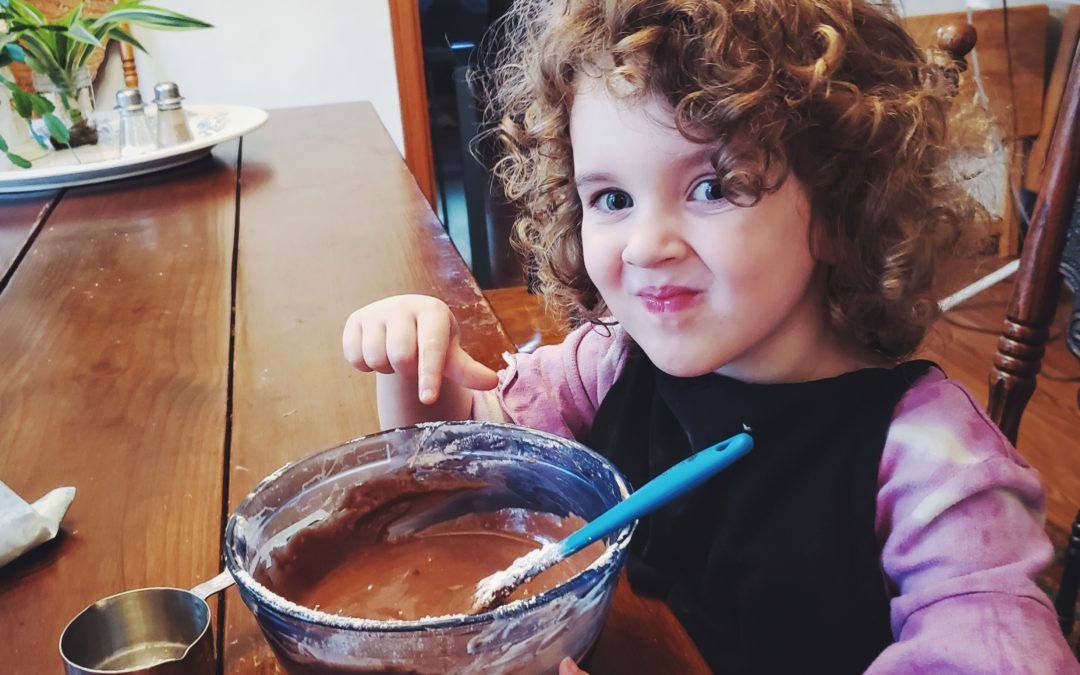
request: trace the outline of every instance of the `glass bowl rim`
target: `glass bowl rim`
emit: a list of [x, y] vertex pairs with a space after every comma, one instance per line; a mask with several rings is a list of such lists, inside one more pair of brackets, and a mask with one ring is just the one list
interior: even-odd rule
[[[608, 567], [620, 568], [637, 522], [628, 525], [618, 531], [616, 538], [593, 563], [563, 583], [542, 593], [476, 614], [457, 614], [426, 617], [415, 620], [371, 619], [343, 616], [301, 606], [272, 591], [255, 580], [241, 565], [235, 550], [235, 531], [239, 513], [276, 480], [329, 452], [375, 437], [415, 429], [433, 429], [446, 426], [492, 427], [507, 431], [524, 432], [561, 445], [570, 444], [601, 464], [613, 477], [618, 491], [624, 500], [632, 493], [632, 487], [624, 475], [610, 460], [575, 440], [531, 428], [501, 422], [462, 420], [454, 421], [426, 422], [383, 430], [362, 436], [319, 450], [301, 458], [287, 463], [264, 478], [241, 502], [231, 514], [227, 523], [223, 545], [225, 564], [242, 594], [251, 595], [260, 606], [260, 611], [269, 611], [301, 622], [330, 628], [372, 633], [377, 632], [404, 633], [470, 626], [526, 614], [531, 610], [578, 589], [590, 574], [598, 579]], [[303, 609], [302, 613], [292, 611], [291, 606]]]

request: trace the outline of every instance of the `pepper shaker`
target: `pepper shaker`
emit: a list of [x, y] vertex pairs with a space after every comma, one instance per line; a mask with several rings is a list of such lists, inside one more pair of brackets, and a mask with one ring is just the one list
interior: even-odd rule
[[131, 157], [147, 153], [157, 148], [145, 114], [145, 107], [138, 89], [130, 88], [120, 90], [116, 94], [116, 109], [119, 113], [120, 121], [120, 154], [121, 158]]
[[178, 87], [174, 82], [161, 82], [154, 87], [155, 103], [158, 111], [156, 123], [157, 133], [157, 142], [160, 147], [167, 147], [191, 141], [194, 137], [181, 104], [183, 99], [180, 95]]

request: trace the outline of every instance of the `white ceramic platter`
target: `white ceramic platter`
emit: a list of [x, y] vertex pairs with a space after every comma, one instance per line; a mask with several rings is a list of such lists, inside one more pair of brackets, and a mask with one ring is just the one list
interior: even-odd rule
[[[244, 135], [262, 126], [269, 118], [265, 111], [253, 107], [234, 105], [185, 105], [185, 111], [194, 136], [193, 140], [179, 145], [154, 150], [135, 157], [120, 158], [118, 118], [114, 111], [98, 111], [97, 116], [99, 144], [54, 152], [32, 160], [31, 169], [21, 169], [5, 162], [0, 168], [0, 193], [22, 192], [96, 183], [149, 173], [191, 162], [209, 153], [215, 145]], [[155, 123], [153, 107], [147, 106], [147, 115], [152, 131]]]

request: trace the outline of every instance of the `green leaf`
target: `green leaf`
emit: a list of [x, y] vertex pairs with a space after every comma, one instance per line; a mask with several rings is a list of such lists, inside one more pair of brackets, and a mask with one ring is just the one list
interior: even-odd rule
[[[55, 62], [61, 66], [63, 63], [59, 47], [58, 40], [59, 33], [46, 30], [41, 30], [36, 32], [36, 36], [41, 44], [52, 57]], [[25, 47], [26, 40], [24, 35], [23, 43]]]
[[71, 72], [71, 41], [67, 38], [66, 34], [58, 34], [54, 35], [55, 43], [55, 47], [54, 51], [57, 61], [63, 70]]
[[54, 112], [55, 106], [51, 101], [39, 95], [33, 94], [29, 94], [32, 108], [35, 113], [41, 116]]
[[24, 22], [37, 26], [47, 23], [44, 16], [31, 4], [22, 0], [9, 0], [8, 5], [8, 11], [11, 12], [12, 16]]
[[206, 28], [212, 28], [212, 24], [170, 10], [138, 4], [126, 5], [120, 4], [96, 19], [94, 23], [109, 24], [127, 23], [161, 29], [172, 30], [180, 30]]
[[123, 30], [118, 27], [115, 27], [107, 32], [106, 36], [112, 39], [129, 44], [147, 54], [147, 51], [139, 41], [132, 35], [128, 32]]
[[86, 65], [90, 57], [94, 52], [96, 48], [84, 43], [80, 43], [72, 53], [68, 70], [71, 72], [77, 72]]
[[6, 156], [11, 163], [23, 169], [28, 169], [31, 167], [31, 163], [24, 158], [16, 154], [9, 152], [5, 152]]
[[24, 63], [34, 71], [43, 73], [46, 72], [43, 65], [42, 65], [35, 59], [32, 56], [26, 55], [24, 57]]
[[73, 22], [77, 21], [81, 15], [82, 9], [82, 3], [80, 2], [69, 12], [56, 22], [58, 25], [65, 26], [71, 26]]
[[[51, 76], [50, 71], [58, 71], [62, 70], [55, 53], [54, 44], [50, 45], [40, 34], [24, 33], [21, 39], [22, 44], [28, 57], [27, 64], [39, 72]], [[30, 57], [37, 63], [37, 67], [31, 65]]]
[[47, 22], [45, 16], [35, 7], [31, 1], [25, 0], [11, 0], [11, 6], [19, 8], [19, 11], [43, 23]]
[[33, 108], [32, 103], [28, 94], [20, 89], [12, 90], [12, 98], [17, 114], [24, 119], [28, 119], [31, 117]]
[[59, 33], [63, 33], [66, 29], [65, 27], [54, 24], [44, 24], [42, 25], [35, 25], [29, 26], [24, 30], [32, 30], [41, 32], [44, 35], [49, 35]]
[[75, 40], [96, 47], [101, 47], [102, 45], [98, 38], [94, 34], [90, 32], [88, 25], [79, 18], [69, 27], [68, 35]]
[[3, 136], [0, 136], [0, 152], [6, 153], [9, 149], [9, 147]]
[[59, 143], [67, 144], [70, 138], [69, 131], [59, 118], [51, 114], [43, 115], [43, 119], [50, 134]]
[[90, 57], [96, 49], [104, 46], [102, 40], [103, 36], [98, 36], [85, 22], [81, 21], [73, 27], [69, 34], [81, 42], [73, 48], [68, 69], [72, 72], [76, 72], [87, 64]]
[[9, 0], [8, 9], [21, 18], [37, 25], [41, 25], [47, 23], [45, 17], [30, 3], [23, 0]]

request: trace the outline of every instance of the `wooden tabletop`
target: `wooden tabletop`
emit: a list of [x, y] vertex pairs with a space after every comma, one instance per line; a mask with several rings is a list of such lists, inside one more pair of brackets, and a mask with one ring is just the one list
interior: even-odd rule
[[[211, 157], [181, 168], [133, 180], [0, 198], [0, 479], [30, 502], [57, 486], [72, 485], [78, 490], [58, 538], [0, 569], [0, 661], [6, 674], [63, 672], [56, 644], [69, 618], [100, 597], [143, 586], [191, 587], [220, 571], [223, 528], [229, 514], [263, 477], [287, 462], [377, 429], [373, 378], [350, 369], [340, 354], [340, 331], [348, 312], [376, 299], [399, 293], [426, 293], [446, 299], [463, 326], [463, 345], [480, 360], [495, 367], [511, 344], [368, 103], [273, 111], [266, 127], [246, 138], [216, 147]], [[588, 666], [592, 673], [709, 672], [692, 643], [663, 603], [634, 595], [624, 583]], [[232, 588], [213, 601], [217, 639], [225, 673], [283, 673], [249, 613]]]

